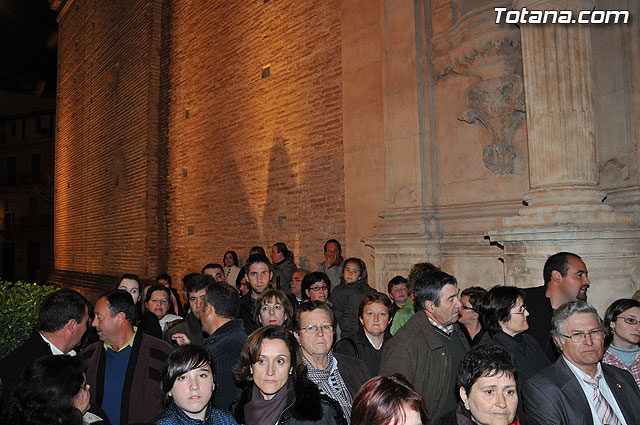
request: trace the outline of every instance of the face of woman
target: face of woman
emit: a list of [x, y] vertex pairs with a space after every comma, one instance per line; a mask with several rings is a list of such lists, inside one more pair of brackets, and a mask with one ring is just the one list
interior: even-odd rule
[[212, 395], [214, 386], [213, 381], [213, 375], [209, 364], [204, 366], [191, 370], [177, 377], [171, 389], [168, 393], [172, 398], [176, 405], [189, 417], [195, 419], [204, 420], [207, 406]]
[[[316, 357], [325, 357], [330, 350], [333, 340], [333, 329], [330, 317], [327, 311], [321, 309], [317, 309], [312, 311], [302, 313], [300, 319], [300, 330], [295, 334], [301, 346], [303, 354], [309, 359]], [[322, 326], [328, 326], [332, 329], [323, 330]], [[317, 330], [308, 329], [313, 326]]]
[[469, 300], [469, 296], [466, 295], [461, 297], [462, 308], [460, 311], [460, 316], [458, 321], [466, 326], [474, 324], [478, 321], [479, 316], [477, 312], [473, 308]]
[[231, 253], [227, 253], [224, 257], [224, 264], [226, 267], [230, 267], [234, 265], [234, 262], [233, 257]]
[[169, 308], [169, 297], [165, 290], [156, 290], [151, 294], [151, 298], [146, 304], [147, 309], [157, 316], [158, 319], [162, 319], [168, 312]]
[[364, 327], [365, 333], [375, 336], [378, 336], [384, 333], [388, 326], [389, 322], [389, 311], [387, 307], [382, 304], [377, 302], [367, 304], [364, 308], [362, 317], [360, 317], [360, 321]]
[[518, 399], [515, 379], [504, 373], [500, 373], [489, 377], [480, 377], [473, 385], [470, 391], [470, 394], [466, 394], [464, 388], [460, 387], [460, 396], [465, 406], [467, 406], [476, 422], [481, 425], [507, 425], [511, 423], [515, 416], [518, 403]]
[[83, 382], [79, 391], [75, 397], [74, 396], [73, 405], [74, 407], [79, 410], [82, 415], [89, 409], [90, 401], [90, 385], [86, 383], [86, 377], [83, 373]]
[[635, 347], [640, 341], [640, 323], [632, 324], [626, 323], [625, 319], [632, 321], [636, 321], [640, 320], [640, 307], [634, 307], [621, 313], [616, 320], [611, 322], [611, 327], [614, 333], [613, 336], [613, 345], [619, 348], [626, 348], [630, 349]]
[[357, 281], [360, 279], [361, 271], [357, 264], [349, 262], [351, 263], [346, 263], [344, 269], [343, 274], [344, 280], [348, 283], [352, 283]]
[[253, 372], [253, 381], [260, 391], [266, 400], [272, 399], [276, 392], [282, 388], [287, 381], [292, 368], [290, 354], [286, 344], [282, 339], [264, 339], [261, 344], [258, 357], [252, 366]]
[[119, 284], [117, 289], [126, 291], [126, 292], [130, 293], [133, 299], [135, 305], [138, 303], [141, 297], [141, 293], [140, 288], [138, 282], [132, 279], [123, 279]]
[[305, 291], [307, 295], [313, 301], [317, 301], [326, 302], [328, 297], [328, 287], [326, 283], [322, 280], [314, 283]]
[[263, 304], [260, 310], [260, 320], [263, 326], [271, 325], [275, 325], [282, 326], [287, 316], [285, 312], [284, 308], [280, 302], [274, 297], [271, 301], [268, 301]]
[[510, 317], [508, 321], [500, 322], [500, 325], [503, 331], [504, 332], [512, 337], [528, 329], [527, 317], [529, 316], [529, 312], [527, 311], [523, 301], [521, 298], [518, 298], [515, 305], [511, 308], [510, 313]]

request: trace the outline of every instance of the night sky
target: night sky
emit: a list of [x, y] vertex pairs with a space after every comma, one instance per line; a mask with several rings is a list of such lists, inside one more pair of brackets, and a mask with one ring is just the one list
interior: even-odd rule
[[0, 89], [4, 89], [34, 93], [54, 93], [56, 84], [57, 34], [56, 12], [52, 11], [47, 0], [0, 0]]

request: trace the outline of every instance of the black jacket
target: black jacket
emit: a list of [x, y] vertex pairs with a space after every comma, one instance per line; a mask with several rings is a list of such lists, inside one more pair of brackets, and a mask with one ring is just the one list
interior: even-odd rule
[[526, 332], [538, 342], [541, 348], [551, 362], [553, 362], [559, 357], [559, 353], [556, 348], [551, 337], [551, 321], [553, 314], [553, 310], [550, 299], [546, 295], [546, 286], [530, 288], [523, 289], [526, 297], [525, 301], [527, 309], [530, 314], [528, 320], [529, 328]]
[[19, 382], [22, 373], [27, 366], [37, 359], [52, 354], [50, 346], [45, 342], [37, 331], [34, 331], [28, 340], [5, 357], [0, 360], [0, 377], [6, 399], [10, 393]]
[[[280, 416], [277, 425], [313, 425], [317, 424], [330, 425], [346, 425], [346, 421], [338, 404], [327, 396], [321, 395], [316, 385], [305, 376], [299, 376], [294, 383], [294, 390], [288, 394], [287, 406]], [[252, 387], [248, 387], [242, 393], [239, 399], [233, 406], [233, 413], [238, 423], [244, 424], [244, 407], [251, 399]]]
[[240, 361], [240, 355], [247, 338], [247, 334], [245, 333], [242, 320], [238, 319], [234, 319], [224, 324], [213, 333], [205, 342], [204, 347], [210, 354], [215, 372], [216, 385], [216, 389], [213, 400], [215, 407], [224, 411], [228, 411], [230, 405], [240, 393], [241, 389], [236, 385], [232, 370], [233, 366]]
[[388, 329], [385, 333], [383, 343], [380, 350], [376, 350], [369, 341], [362, 326], [359, 329], [352, 337], [344, 338], [337, 342], [334, 348], [334, 353], [340, 353], [364, 361], [372, 376], [376, 376], [379, 375], [380, 364], [382, 359], [382, 348], [391, 337], [391, 335]]
[[[458, 408], [452, 410], [439, 417], [434, 423], [434, 425], [464, 425], [475, 424], [472, 420], [470, 412], [463, 408], [462, 409], [459, 404]], [[521, 412], [517, 412], [517, 416], [521, 425], [539, 425], [539, 423], [527, 415]], [[463, 416], [460, 421], [459, 421], [457, 416], [459, 412]]]

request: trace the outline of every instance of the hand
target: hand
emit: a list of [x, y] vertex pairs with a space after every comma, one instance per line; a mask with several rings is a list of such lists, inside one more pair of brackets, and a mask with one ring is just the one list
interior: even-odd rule
[[176, 333], [171, 337], [173, 341], [174, 341], [180, 346], [184, 345], [189, 344], [191, 343], [190, 339], [183, 333]]

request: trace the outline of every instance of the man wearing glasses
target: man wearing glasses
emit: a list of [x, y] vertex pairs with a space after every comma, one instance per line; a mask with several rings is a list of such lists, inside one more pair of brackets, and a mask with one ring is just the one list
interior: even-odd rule
[[573, 301], [560, 306], [555, 312], [552, 319], [552, 333], [553, 341], [562, 354], [554, 364], [528, 380], [524, 387], [524, 407], [526, 412], [541, 424], [562, 424], [627, 425], [640, 424], [640, 392], [629, 372], [601, 363], [604, 347], [604, 330], [602, 321], [593, 307], [583, 301]]

